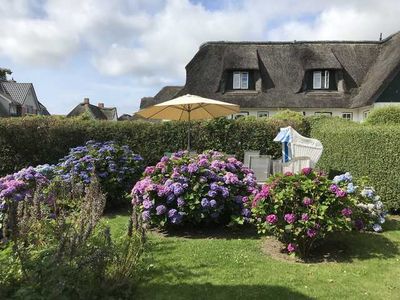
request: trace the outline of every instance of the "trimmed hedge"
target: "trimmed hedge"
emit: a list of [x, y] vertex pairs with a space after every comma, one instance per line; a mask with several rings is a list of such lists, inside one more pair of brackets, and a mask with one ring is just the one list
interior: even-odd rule
[[[186, 122], [166, 122], [154, 123], [139, 121], [111, 122], [86, 120], [79, 118], [40, 117], [26, 117], [22, 118], [0, 118], [0, 176], [15, 172], [27, 166], [48, 163], [55, 163], [67, 154], [70, 148], [85, 144], [87, 140], [106, 141], [113, 140], [122, 145], [127, 144], [133, 152], [141, 155], [147, 164], [155, 164], [165, 152], [173, 152], [186, 148], [188, 126]], [[211, 149], [235, 155], [242, 160], [244, 151], [258, 149], [263, 153], [280, 156], [281, 148], [280, 144], [272, 141], [280, 127], [291, 125], [304, 135], [309, 135], [309, 125], [304, 119], [295, 121], [267, 119], [243, 118], [239, 120], [230, 120], [221, 118], [208, 121], [192, 122], [192, 149], [200, 152]]]
[[365, 122], [366, 124], [373, 125], [400, 125], [400, 106], [390, 105], [385, 107], [377, 108], [373, 109], [369, 114]]
[[323, 155], [318, 163], [318, 167], [329, 172], [333, 175], [347, 171], [351, 172], [355, 177], [369, 176], [371, 185], [377, 189], [377, 193], [382, 196], [382, 200], [387, 206], [387, 208], [393, 211], [399, 211], [400, 207], [400, 150], [398, 142], [398, 138], [400, 135], [400, 126], [378, 125], [372, 125], [360, 124], [339, 119], [321, 119], [313, 123], [313, 127], [311, 131], [311, 136], [321, 141], [324, 147]]

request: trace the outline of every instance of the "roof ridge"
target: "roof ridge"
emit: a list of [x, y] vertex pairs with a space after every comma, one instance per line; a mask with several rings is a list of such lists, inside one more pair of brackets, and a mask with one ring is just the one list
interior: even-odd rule
[[298, 40], [290, 41], [208, 41], [200, 45], [199, 49], [209, 45], [218, 45], [222, 44], [229, 45], [229, 44], [236, 45], [281, 45], [304, 44], [380, 44], [384, 42], [388, 39], [394, 35], [391, 36], [381, 41], [377, 40], [378, 41], [372, 40], [360, 40], [356, 41], [350, 40], [330, 40], [310, 41], [304, 40], [296, 41]]

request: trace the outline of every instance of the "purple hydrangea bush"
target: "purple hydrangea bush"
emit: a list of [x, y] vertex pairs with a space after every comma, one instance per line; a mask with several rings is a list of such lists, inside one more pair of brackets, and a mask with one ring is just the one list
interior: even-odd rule
[[[0, 231], [4, 230], [2, 227], [7, 214], [7, 210], [11, 202], [18, 202], [23, 201], [27, 199], [31, 199], [35, 191], [39, 186], [43, 188], [47, 187], [50, 182], [45, 176], [32, 167], [28, 167], [21, 170], [13, 174], [0, 178]], [[50, 197], [48, 200], [50, 201]]]
[[192, 156], [186, 151], [180, 151], [169, 157], [164, 156], [156, 166], [146, 167], [144, 174], [144, 178], [136, 183], [132, 190], [132, 203], [141, 215], [144, 222], [154, 226], [160, 226], [190, 224], [194, 225], [218, 223], [225, 224], [229, 222], [234, 218], [249, 220], [251, 212], [244, 204], [248, 201], [250, 195], [257, 191], [254, 173], [235, 158], [225, 156], [221, 153], [214, 151], [209, 151], [199, 155]]
[[107, 206], [112, 207], [122, 204], [130, 190], [133, 182], [139, 180], [144, 169], [143, 158], [139, 155], [133, 153], [129, 146], [125, 145], [121, 146], [112, 141], [104, 142], [99, 142], [89, 141], [83, 146], [71, 148], [69, 154], [60, 160], [59, 164], [55, 168], [55, 172], [62, 180], [67, 181], [81, 182], [85, 185], [90, 184], [92, 175], [96, 174], [99, 179], [103, 191], [107, 196]]
[[[359, 189], [352, 180], [351, 176], [348, 172], [339, 179], [330, 180], [325, 174], [306, 168], [299, 174], [288, 173], [272, 176], [262, 187], [244, 206], [251, 210], [251, 221], [256, 224], [259, 233], [265, 233], [272, 234], [286, 246], [285, 251], [290, 254], [295, 254], [304, 258], [308, 256], [315, 245], [324, 240], [329, 233], [340, 231], [350, 231], [354, 229], [361, 230], [371, 228], [384, 221], [383, 206], [379, 199], [373, 193], [367, 196], [364, 188]], [[364, 205], [368, 206], [372, 205], [381, 210], [372, 212], [365, 209]], [[371, 203], [367, 202], [372, 199]]]

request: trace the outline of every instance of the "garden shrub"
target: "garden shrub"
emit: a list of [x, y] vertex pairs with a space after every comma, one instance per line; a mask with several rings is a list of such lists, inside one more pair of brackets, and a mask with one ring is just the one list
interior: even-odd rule
[[[116, 240], [110, 233], [110, 229], [100, 222], [107, 198], [102, 194], [98, 180], [94, 176], [83, 197], [75, 198], [75, 193], [71, 192], [69, 201], [75, 202], [74, 210], [65, 210], [63, 204], [67, 195], [56, 190], [51, 193], [57, 196], [53, 200], [53, 207], [46, 204], [42, 198], [43, 189], [38, 188], [32, 198], [27, 198], [23, 201], [14, 201], [8, 212], [8, 220], [14, 220], [6, 226], [11, 230], [10, 239], [0, 241], [1, 260], [0, 277], [0, 299], [103, 299], [123, 299], [132, 297], [137, 275], [140, 268], [140, 257], [144, 250], [143, 245], [144, 240], [142, 235], [136, 232], [122, 236]], [[57, 206], [57, 210], [51, 210]], [[55, 213], [49, 214], [50, 210]]]
[[317, 166], [329, 173], [336, 174], [348, 171], [357, 177], [368, 176], [371, 183], [376, 189], [388, 209], [395, 212], [400, 210], [400, 172], [400, 159], [398, 141], [400, 134], [400, 126], [388, 125], [367, 125], [334, 118], [327, 118], [315, 123], [312, 128], [311, 136], [321, 141], [324, 147], [323, 153]]
[[[45, 176], [38, 172], [32, 167], [23, 169], [16, 173], [0, 178], [0, 238], [8, 236], [8, 228], [3, 226], [3, 224], [9, 222], [7, 211], [12, 204], [27, 200], [31, 200], [36, 189], [45, 187], [49, 185], [49, 180]], [[48, 200], [45, 193], [41, 198]]]
[[[132, 183], [136, 182], [141, 176], [144, 169], [143, 159], [140, 155], [134, 154], [127, 145], [121, 146], [112, 141], [101, 143], [99, 142], [89, 141], [83, 146], [79, 146], [71, 149], [68, 155], [61, 159], [59, 163], [55, 168], [55, 172], [63, 180], [67, 181], [82, 182], [85, 186], [91, 182], [92, 174], [96, 174], [100, 181], [101, 187], [107, 198], [107, 207], [114, 208], [122, 204], [126, 203], [126, 197], [132, 186]], [[40, 172], [46, 173], [50, 173], [49, 166], [39, 167]]]
[[[304, 168], [300, 174], [293, 174], [289, 172], [285, 174], [279, 174], [271, 177], [258, 193], [251, 197], [249, 202], [245, 206], [252, 211], [252, 220], [257, 226], [259, 232], [272, 234], [285, 244], [287, 253], [294, 253], [306, 259], [315, 245], [324, 240], [329, 233], [340, 231], [349, 231], [355, 228], [360, 230], [373, 228], [378, 231], [377, 222], [381, 223], [384, 219], [383, 204], [371, 193], [364, 186], [353, 183], [351, 175], [347, 173], [338, 177], [333, 181], [320, 172], [316, 172], [309, 168]], [[372, 210], [364, 209], [370, 205], [380, 209]], [[379, 216], [374, 215], [379, 211]]]
[[400, 106], [396, 106], [392, 105], [391, 106], [387, 106], [379, 108], [374, 108], [369, 114], [366, 120], [365, 121], [366, 124], [375, 125], [400, 125]]
[[[89, 140], [95, 140], [101, 142], [112, 140], [121, 145], [128, 145], [133, 152], [141, 155], [144, 159], [146, 165], [156, 164], [165, 152], [175, 152], [186, 147], [188, 123], [174, 121], [153, 123], [140, 121], [113, 122], [86, 120], [78, 118], [46, 117], [41, 117], [0, 118], [0, 177], [9, 174], [28, 166], [46, 164], [56, 164], [60, 158], [68, 154], [69, 149], [85, 144]], [[192, 149], [200, 153], [208, 149], [212, 149], [235, 155], [239, 159], [243, 159], [243, 152], [247, 150], [260, 150], [262, 154], [280, 155], [280, 144], [272, 141], [280, 127], [291, 126], [304, 135], [309, 136], [309, 129], [306, 123], [293, 120], [278, 120], [270, 118], [264, 118], [253, 120], [229, 120], [224, 118], [192, 122]]]
[[132, 202], [136, 210], [141, 214], [143, 221], [151, 225], [161, 227], [171, 225], [177, 225], [190, 224], [195, 226], [215, 223], [226, 224], [235, 218], [239, 218], [242, 214], [247, 219], [251, 211], [243, 208], [243, 203], [247, 201], [248, 197], [256, 188], [256, 183], [253, 172], [249, 169], [244, 167], [242, 163], [235, 158], [225, 156], [221, 153], [214, 151], [208, 151], [203, 154], [191, 156], [185, 150], [174, 154], [169, 158], [164, 156], [156, 166], [146, 167], [145, 176], [142, 180], [137, 182], [132, 191], [133, 200]]

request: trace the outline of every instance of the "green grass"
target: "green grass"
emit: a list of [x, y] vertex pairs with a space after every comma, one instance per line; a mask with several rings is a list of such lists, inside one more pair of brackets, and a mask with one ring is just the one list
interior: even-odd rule
[[[339, 242], [347, 247], [341, 261], [337, 262], [306, 264], [281, 261], [272, 258], [262, 252], [261, 245], [266, 240], [253, 235], [235, 234], [196, 235], [191, 237], [173, 236], [166, 237], [155, 233], [150, 233], [148, 251], [146, 255], [146, 269], [137, 290], [136, 299], [400, 299], [400, 219], [392, 218], [385, 226], [386, 231], [382, 234], [362, 234], [352, 233], [340, 236]], [[127, 223], [127, 216], [111, 216], [107, 221], [112, 227], [112, 233], [122, 233]]]

